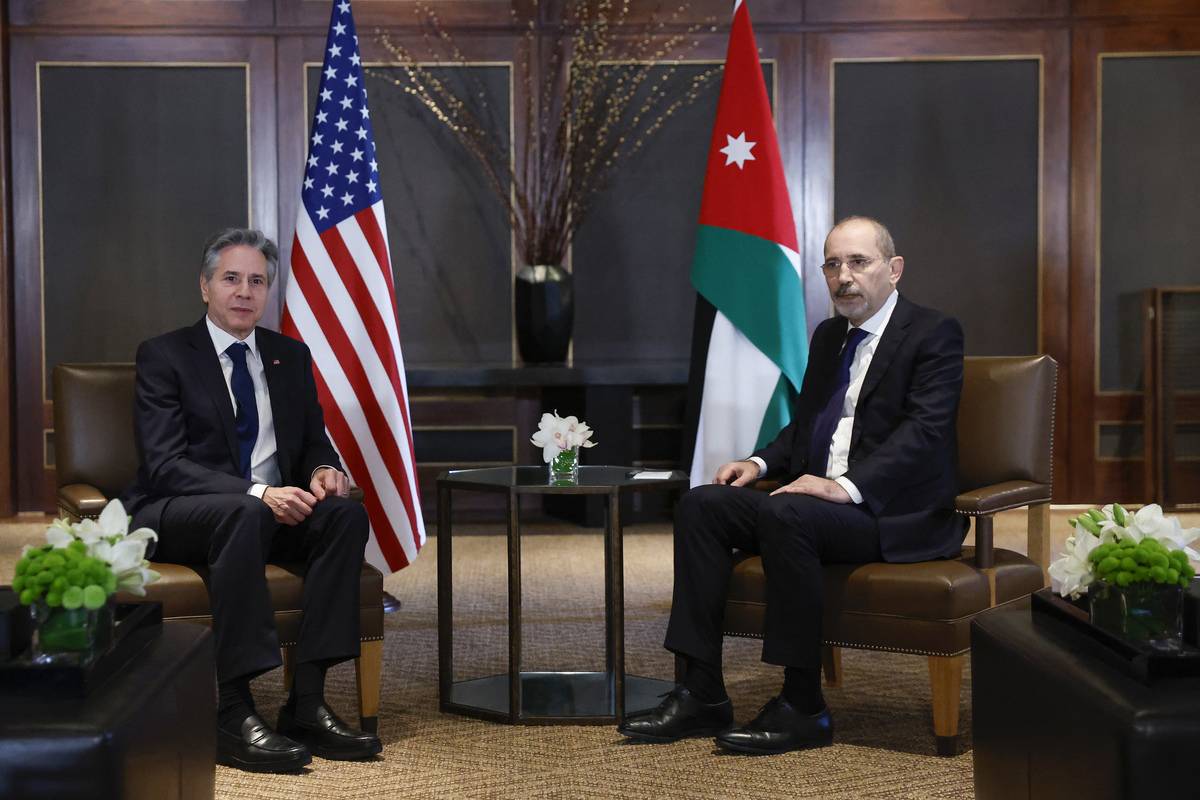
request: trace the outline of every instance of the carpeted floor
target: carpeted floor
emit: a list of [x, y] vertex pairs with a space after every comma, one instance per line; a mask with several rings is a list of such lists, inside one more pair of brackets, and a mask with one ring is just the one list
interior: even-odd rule
[[[369, 764], [318, 760], [302, 775], [260, 776], [218, 767], [216, 792], [220, 798], [628, 798], [968, 798], [973, 797], [970, 745], [970, 670], [962, 686], [964, 753], [954, 758], [935, 757], [930, 714], [930, 691], [924, 658], [846, 650], [844, 686], [826, 693], [837, 726], [833, 748], [766, 758], [719, 755], [708, 740], [694, 740], [662, 746], [628, 744], [609, 726], [512, 727], [441, 714], [437, 711], [436, 542], [433, 538], [413, 566], [387, 579], [386, 588], [403, 600], [403, 610], [386, 618], [385, 663], [379, 731], [385, 745], [383, 756]], [[603, 663], [602, 541], [600, 535], [560, 525], [535, 525], [523, 539], [524, 669], [599, 669]], [[468, 535], [455, 536], [455, 657], [458, 679], [502, 672], [506, 665], [505, 547], [503, 536]], [[669, 528], [658, 525], [626, 529], [625, 556], [627, 665], [632, 673], [666, 678], [672, 674], [671, 658], [660, 648], [670, 602], [671, 553]], [[779, 689], [779, 671], [758, 662], [759, 642], [729, 639], [726, 644], [726, 677], [738, 719], [747, 719]], [[8, 582], [22, 544], [41, 540], [44, 520], [0, 521], [0, 583]], [[333, 706], [353, 717], [354, 669], [344, 664], [331, 672], [327, 694]], [[258, 679], [254, 689], [264, 715], [272, 719], [283, 698], [280, 676], [276, 672]], [[1024, 517], [1006, 513], [997, 524], [998, 542], [1017, 550]], [[1055, 511], [1056, 550], [1066, 535], [1065, 512]]]

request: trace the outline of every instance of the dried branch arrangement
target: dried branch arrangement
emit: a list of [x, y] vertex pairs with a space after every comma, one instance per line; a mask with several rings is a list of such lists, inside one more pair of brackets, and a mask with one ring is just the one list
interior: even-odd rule
[[524, 126], [518, 130], [516, 165], [509, 153], [506, 133], [497, 126], [482, 85], [465, 70], [467, 91], [451, 86], [432, 64], [466, 66], [469, 62], [428, 3], [417, 4], [423, 51], [420, 56], [382, 31], [376, 35], [401, 69], [367, 71], [413, 96], [445, 126], [480, 164], [492, 190], [504, 206], [514, 233], [519, 256], [528, 264], [562, 265], [572, 239], [599, 192], [603, 190], [617, 165], [641, 150], [676, 112], [696, 101], [723, 69], [717, 64], [689, 77], [676, 74], [684, 57], [699, 45], [695, 35], [704, 29], [715, 30], [712, 22], [684, 25], [679, 22], [688, 8], [682, 4], [666, 17], [635, 24], [629, 20], [630, 0], [567, 0], [563, 24], [538, 30], [532, 22], [525, 26], [523, 56], [515, 67], [524, 99]]

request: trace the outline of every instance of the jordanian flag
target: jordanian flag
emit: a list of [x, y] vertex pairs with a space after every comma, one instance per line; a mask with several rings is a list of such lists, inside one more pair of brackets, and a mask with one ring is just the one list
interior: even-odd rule
[[711, 141], [691, 281], [700, 295], [716, 309], [709, 336], [693, 344], [693, 382], [700, 364], [704, 364], [701, 401], [691, 472], [691, 485], [710, 482], [718, 467], [727, 461], [746, 457], [757, 447], [771, 440], [790, 419], [790, 404], [800, 387], [807, 358], [807, 335], [796, 231], [768, 97], [746, 3], [736, 0], [718, 108]]

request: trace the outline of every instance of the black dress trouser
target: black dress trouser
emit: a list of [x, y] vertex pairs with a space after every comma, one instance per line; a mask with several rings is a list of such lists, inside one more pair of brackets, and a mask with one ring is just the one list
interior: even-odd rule
[[685, 493], [676, 512], [674, 539], [674, 584], [672, 609], [664, 646], [677, 654], [720, 665], [726, 599], [736, 550], [758, 554], [762, 557], [767, 586], [767, 603], [762, 661], [777, 665], [817, 669], [820, 663], [822, 611], [822, 563], [863, 563], [881, 560], [878, 526], [875, 517], [860, 505], [839, 504], [800, 494], [771, 495], [756, 489], [704, 484]]
[[223, 681], [260, 674], [281, 664], [280, 648], [264, 572], [267, 561], [305, 561], [301, 624], [295, 652], [296, 662], [320, 661], [331, 664], [359, 655], [359, 580], [369, 528], [365, 508], [357, 501], [331, 496], [317, 503], [311, 515], [295, 527], [277, 523], [265, 502], [253, 496], [236, 493], [174, 497], [163, 508], [154, 559], [160, 562], [207, 566], [206, 582], [212, 609], [218, 680]]

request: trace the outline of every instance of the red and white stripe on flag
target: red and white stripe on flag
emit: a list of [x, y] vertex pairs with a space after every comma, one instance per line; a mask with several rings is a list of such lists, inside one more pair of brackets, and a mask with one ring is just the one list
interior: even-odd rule
[[281, 331], [306, 343], [312, 352], [315, 378], [328, 432], [353, 483], [361, 487], [372, 528], [365, 557], [386, 574], [410, 564], [426, 540], [420, 505], [404, 369], [395, 309], [395, 295], [374, 144], [349, 0], [334, 4], [317, 109], [315, 113], [284, 301]]

